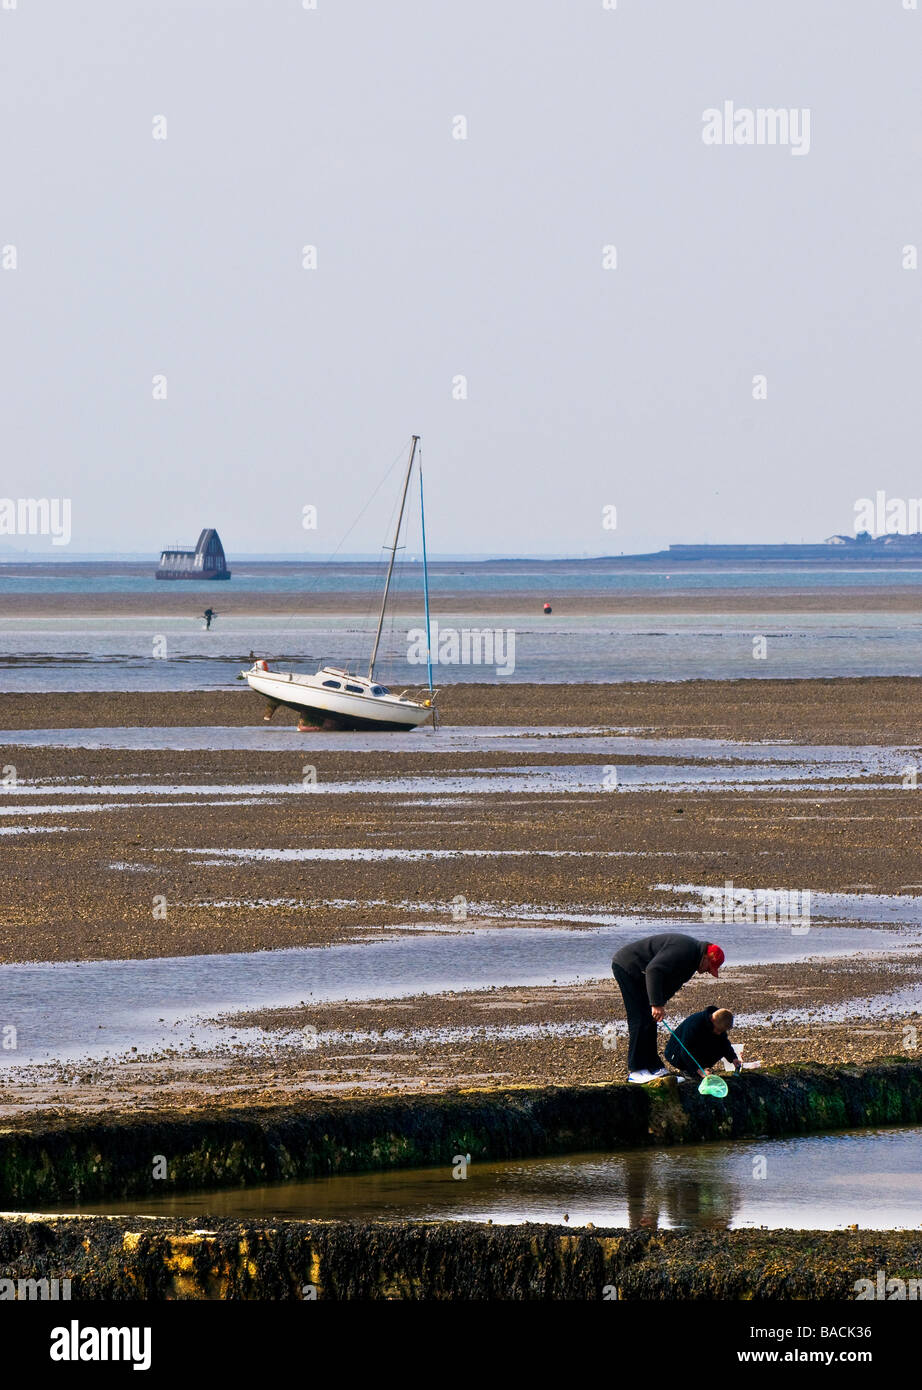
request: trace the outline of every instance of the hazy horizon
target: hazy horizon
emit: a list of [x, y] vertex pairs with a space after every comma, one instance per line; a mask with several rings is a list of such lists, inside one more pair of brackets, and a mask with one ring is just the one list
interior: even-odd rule
[[[815, 542], [852, 529], [857, 498], [919, 496], [919, 275], [912, 258], [922, 238], [922, 154], [916, 113], [922, 15], [894, 0], [755, 0], [749, 5], [522, 0], [443, 7], [420, 0], [341, 0], [115, 0], [32, 4], [0, 9], [0, 301], [5, 443], [0, 498], [70, 498], [73, 552], [150, 554], [215, 525], [229, 554], [376, 553], [386, 538], [410, 433], [422, 436], [431, 553], [574, 557], [658, 551], [671, 543]], [[0, 536], [34, 553], [40, 536]], [[316, 507], [317, 529], [304, 530], [304, 508]]]

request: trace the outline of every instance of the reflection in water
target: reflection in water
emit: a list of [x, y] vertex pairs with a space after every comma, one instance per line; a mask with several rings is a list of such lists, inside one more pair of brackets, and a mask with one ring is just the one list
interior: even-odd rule
[[922, 1183], [922, 1129], [896, 1128], [834, 1133], [779, 1140], [761, 1140], [568, 1156], [502, 1163], [472, 1162], [465, 1180], [453, 1180], [450, 1147], [444, 1164], [433, 1168], [350, 1175], [268, 1187], [170, 1195], [82, 1207], [81, 1211], [202, 1218], [331, 1220], [469, 1220], [511, 1224], [528, 1221], [579, 1226], [690, 1229], [758, 1227], [831, 1230], [856, 1225], [863, 1229], [918, 1228], [922, 1217], [917, 1197]]
[[[732, 1223], [734, 1214], [740, 1204], [735, 1182], [716, 1166], [702, 1171], [696, 1166], [694, 1154], [671, 1151], [672, 1162], [663, 1163], [664, 1154], [651, 1148], [621, 1156], [627, 1209], [627, 1226], [653, 1229], [663, 1226], [689, 1228], [728, 1228]], [[682, 1158], [691, 1158], [691, 1163], [681, 1163]], [[617, 1182], [614, 1182], [612, 1196], [616, 1195]]]

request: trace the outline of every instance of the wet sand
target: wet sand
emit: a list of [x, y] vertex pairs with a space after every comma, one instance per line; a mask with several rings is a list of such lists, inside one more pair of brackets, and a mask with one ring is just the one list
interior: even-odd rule
[[[719, 738], [819, 743], [919, 745], [922, 741], [922, 677], [884, 677], [792, 680], [757, 679], [609, 684], [445, 684], [438, 694], [439, 715], [446, 725], [591, 727], [609, 731], [644, 730], [657, 737]], [[40, 696], [30, 693], [0, 692], [0, 730], [83, 727], [194, 726], [260, 726], [265, 702], [241, 684], [239, 690], [208, 692], [74, 692]], [[401, 753], [423, 739], [426, 729], [395, 738], [394, 753]], [[297, 716], [280, 708], [271, 727], [295, 726]]]
[[[659, 566], [642, 573], [668, 576], [669, 592], [612, 592], [606, 587], [592, 588], [589, 582], [576, 593], [555, 592], [554, 572], [535, 562], [535, 584], [531, 593], [516, 589], [484, 592], [438, 587], [435, 592], [439, 614], [464, 614], [500, 618], [540, 614], [543, 601], [551, 600], [555, 619], [610, 615], [723, 614], [893, 613], [918, 614], [922, 608], [922, 591], [895, 581], [875, 588], [840, 586], [812, 591], [793, 588], [696, 588], [688, 586], [687, 573]], [[177, 590], [170, 584], [160, 584], [155, 593], [82, 592], [4, 593], [3, 612], [9, 618], [154, 617], [191, 616], [212, 602], [222, 617], [289, 617], [304, 614], [328, 617], [366, 615], [369, 609], [368, 591], [316, 593], [306, 586], [300, 594], [251, 590], [236, 580], [219, 587], [203, 586], [201, 593]], [[419, 617], [419, 594], [397, 593], [392, 597], [391, 610], [397, 617]]]
[[[218, 1048], [171, 1056], [164, 1051], [147, 1059], [40, 1066], [10, 1075], [0, 1089], [0, 1117], [6, 1125], [68, 1113], [157, 1112], [167, 1105], [181, 1111], [218, 1111], [228, 1105], [265, 1106], [292, 1102], [300, 1096], [358, 1097], [375, 1094], [417, 1094], [491, 1087], [594, 1084], [623, 1081], [626, 1073], [623, 1005], [612, 977], [574, 985], [478, 990], [406, 998], [261, 1010], [221, 1016], [228, 1040]], [[880, 955], [859, 961], [829, 961], [777, 966], [724, 967], [720, 983], [696, 978], [673, 1001], [667, 1016], [673, 1021], [712, 1002], [731, 1009], [740, 1021], [730, 1036], [745, 1060], [775, 1065], [796, 1061], [861, 1063], [899, 1056], [919, 1057], [922, 1017], [900, 1005], [899, 991], [922, 984], [922, 959]], [[893, 993], [893, 1000], [847, 1022], [830, 1021], [828, 1014], [845, 1001], [856, 1002]], [[261, 1030], [257, 1043], [243, 1036], [247, 1029]], [[808, 1017], [784, 1017], [795, 1009]]]
[[[432, 752], [422, 731], [374, 753], [310, 748], [292, 731], [292, 746], [282, 751], [26, 748], [0, 744], [0, 765], [15, 765], [21, 780], [50, 779], [39, 798], [13, 785], [0, 794], [0, 829], [18, 831], [1, 839], [5, 867], [0, 952], [3, 962], [125, 959], [263, 950], [366, 940], [384, 931], [452, 930], [454, 907], [464, 900], [471, 930], [510, 924], [580, 928], [580, 917], [605, 912], [652, 914], [654, 931], [673, 919], [695, 935], [720, 936], [698, 925], [685, 884], [758, 886], [844, 893], [922, 894], [918, 852], [922, 805], [912, 787], [856, 785], [844, 789], [671, 791], [386, 796], [374, 788], [395, 775], [434, 779], [520, 766], [555, 768], [574, 761], [606, 767], [612, 753], [572, 753], [566, 735], [545, 752]], [[269, 1014], [236, 1021], [263, 1030], [263, 1046], [232, 1045], [204, 1054], [37, 1070], [0, 1090], [6, 1123], [38, 1110], [56, 1113], [137, 1107], [263, 1104], [307, 1090], [332, 1095], [619, 1078], [625, 1069], [617, 1050], [601, 1047], [600, 1025], [622, 1015], [611, 979], [590, 986], [440, 995], [372, 1005], [327, 1006], [311, 1015]], [[642, 730], [651, 737], [807, 740], [817, 744], [914, 744], [922, 727], [922, 680], [693, 683], [636, 687], [455, 686], [445, 691], [444, 718], [460, 727], [509, 725]], [[779, 1060], [856, 1060], [907, 1053], [905, 1011], [846, 1024], [815, 1017], [806, 1024], [771, 1026], [772, 1012], [882, 994], [916, 977], [897, 959], [877, 964], [728, 969], [719, 1002], [742, 1013], [767, 1016], [745, 1030], [746, 1055]], [[232, 728], [261, 723], [262, 702], [245, 691], [211, 695], [0, 697], [0, 727], [18, 728], [217, 724]], [[194, 847], [470, 850], [470, 854], [425, 859], [208, 859], [188, 853]], [[304, 1026], [381, 1033], [377, 1040], [307, 1051], [264, 1029]], [[273, 795], [260, 787], [297, 783], [309, 761], [319, 779], [352, 784], [360, 793]], [[471, 1028], [472, 1021], [495, 1029], [433, 1046], [410, 1035], [421, 1030]], [[685, 988], [673, 1017], [715, 1000], [713, 983]], [[495, 1027], [536, 1024], [535, 1037], [499, 1036]], [[143, 792], [154, 785], [175, 787], [170, 796]]]
[[[197, 790], [183, 797], [177, 763], [199, 788], [208, 779], [213, 757], [173, 754], [173, 775], [119, 756], [119, 767], [133, 779], [169, 776], [177, 785], [177, 798], [61, 796], [63, 812], [44, 808], [33, 798], [2, 796], [0, 826], [31, 832], [2, 837], [6, 887], [0, 924], [0, 956], [4, 961], [122, 959], [323, 945], [388, 926], [450, 926], [460, 901], [475, 927], [550, 920], [556, 926], [601, 913], [680, 913], [686, 922], [702, 915], [689, 892], [656, 885], [722, 885], [728, 878], [741, 887], [912, 895], [922, 892], [918, 853], [922, 808], [915, 791], [638, 793], [613, 795], [604, 792], [427, 798], [338, 794], [244, 795], [246, 784], [260, 785], [255, 760], [223, 758], [222, 775], [240, 783], [241, 794], [221, 799]], [[248, 856], [265, 848], [391, 847], [436, 852], [436, 857], [283, 859]], [[303, 760], [288, 758], [288, 766], [267, 769], [270, 780], [297, 784]], [[228, 846], [241, 849], [245, 857], [188, 852]], [[327, 773], [326, 761], [313, 754], [319, 778]], [[117, 776], [106, 757], [106, 781]]]

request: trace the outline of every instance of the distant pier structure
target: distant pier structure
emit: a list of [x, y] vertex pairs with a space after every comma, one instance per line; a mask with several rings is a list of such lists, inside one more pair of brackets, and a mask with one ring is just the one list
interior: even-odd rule
[[231, 572], [227, 567], [224, 550], [218, 533], [213, 527], [202, 530], [194, 549], [179, 548], [165, 549], [161, 554], [160, 562], [156, 572], [156, 580], [230, 580]]

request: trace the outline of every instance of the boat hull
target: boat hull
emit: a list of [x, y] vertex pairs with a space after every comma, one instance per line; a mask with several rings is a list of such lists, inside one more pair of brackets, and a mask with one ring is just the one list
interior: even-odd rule
[[231, 579], [232, 572], [228, 570], [210, 573], [204, 573], [200, 570], [190, 570], [167, 572], [155, 571], [155, 579], [162, 581], [185, 581], [208, 582], [226, 581]]
[[431, 709], [409, 702], [323, 691], [288, 675], [246, 673], [246, 679], [251, 689], [267, 698], [272, 705], [288, 708], [299, 714], [304, 722], [320, 728], [336, 730], [408, 732], [425, 722], [431, 714]]

